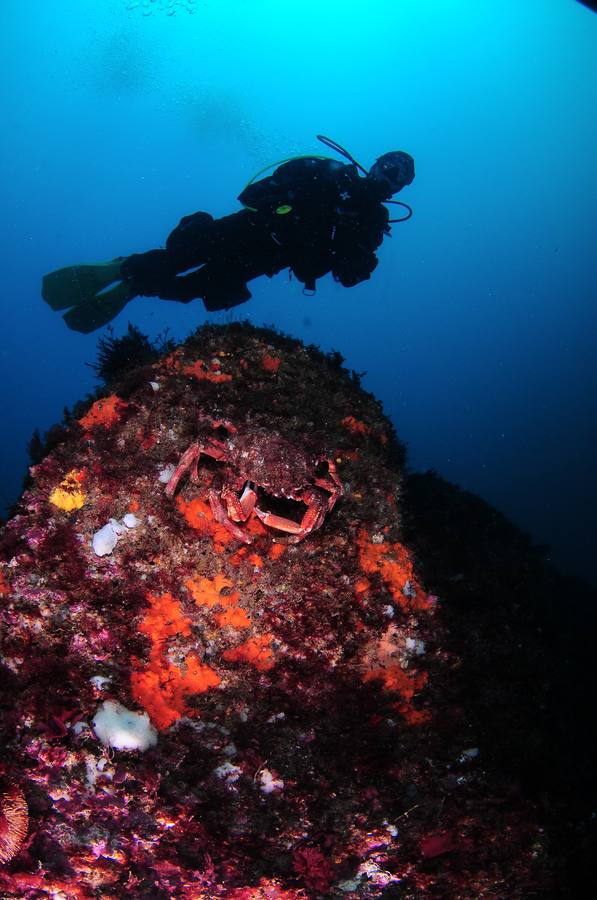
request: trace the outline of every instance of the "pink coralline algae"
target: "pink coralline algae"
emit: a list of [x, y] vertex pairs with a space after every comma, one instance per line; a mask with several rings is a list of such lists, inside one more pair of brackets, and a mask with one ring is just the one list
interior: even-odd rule
[[[60, 441], [31, 471], [31, 481], [0, 537], [0, 732], [4, 788], [0, 811], [0, 893], [3, 898], [138, 898], [142, 900], [373, 898], [549, 897], [555, 869], [547, 857], [547, 833], [532, 800], [501, 770], [488, 725], [460, 677], [480, 631], [460, 642], [439, 575], [426, 583], [424, 563], [405, 535], [403, 451], [379, 405], [337, 359], [268, 330], [234, 326], [202, 328], [167, 358], [129, 373], [71, 420]], [[130, 515], [135, 521], [102, 556], [94, 551], [93, 537], [108, 521], [123, 522]], [[228, 448], [232, 421], [235, 435], [260, 435], [248, 465], [242, 465], [243, 440], [237, 440], [232, 478], [229, 450], [207, 453], [204, 448]], [[68, 491], [84, 486], [84, 502], [55, 502], [68, 473], [85, 473]], [[131, 722], [146, 722], [152, 740], [129, 741]], [[292, 466], [301, 473], [301, 484], [276, 489]], [[101, 709], [102, 741], [92, 726]], [[310, 502], [318, 507], [304, 525]], [[284, 448], [279, 472], [275, 449]]]

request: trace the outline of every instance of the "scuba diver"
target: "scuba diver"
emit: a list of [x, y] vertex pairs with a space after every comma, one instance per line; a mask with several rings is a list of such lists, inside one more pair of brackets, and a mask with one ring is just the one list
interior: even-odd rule
[[[390, 232], [390, 223], [409, 219], [413, 212], [407, 204], [391, 200], [392, 196], [414, 180], [414, 160], [402, 150], [381, 155], [368, 172], [333, 140], [318, 134], [318, 139], [348, 159], [348, 164], [323, 156], [299, 156], [281, 163], [270, 176], [255, 182], [256, 174], [238, 197], [244, 209], [216, 220], [206, 211], [184, 217], [167, 239], [165, 248], [118, 258], [105, 263], [69, 266], [43, 276], [42, 296], [53, 310], [68, 310], [62, 315], [69, 328], [87, 334], [109, 323], [135, 295], [150, 296], [186, 303], [200, 297], [208, 311], [227, 309], [249, 300], [251, 295], [246, 282], [263, 275], [270, 277], [287, 268], [304, 286], [304, 293], [314, 294], [316, 280], [329, 272], [342, 285], [349, 288], [369, 278], [379, 262], [374, 252]], [[394, 203], [407, 209], [407, 215], [391, 220], [384, 203]]]

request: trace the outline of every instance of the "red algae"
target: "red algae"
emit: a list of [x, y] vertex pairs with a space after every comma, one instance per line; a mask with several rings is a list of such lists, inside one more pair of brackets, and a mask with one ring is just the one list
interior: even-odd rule
[[279, 886], [279, 883], [270, 880], [261, 879], [258, 886], [252, 887], [243, 887], [233, 888], [227, 895], [227, 900], [306, 900], [307, 896], [303, 890], [299, 889], [286, 890]]
[[281, 363], [281, 358], [272, 356], [266, 352], [263, 356], [261, 361], [262, 367], [265, 371], [273, 374], [277, 373]]
[[213, 370], [205, 365], [202, 360], [196, 360], [192, 365], [184, 366], [182, 370], [185, 374], [190, 375], [199, 381], [205, 380], [214, 383], [218, 383], [227, 382], [232, 380], [232, 375], [226, 373], [222, 373], [219, 369]]
[[350, 415], [341, 420], [341, 424], [353, 435], [367, 435], [371, 433], [371, 428], [363, 422], [357, 419], [352, 415]]
[[269, 558], [273, 560], [279, 559], [284, 553], [286, 548], [284, 544], [273, 544], [269, 547], [268, 554]]
[[260, 672], [266, 672], [273, 668], [275, 664], [275, 660], [271, 645], [273, 637], [271, 634], [253, 636], [238, 646], [225, 650], [222, 657], [229, 662], [239, 662], [248, 663]]
[[172, 637], [189, 636], [191, 620], [182, 614], [180, 604], [168, 593], [158, 597], [148, 596], [150, 607], [138, 629], [148, 637], [152, 643], [148, 664], [144, 665], [135, 660], [135, 668], [131, 674], [131, 692], [136, 702], [142, 706], [158, 729], [166, 729], [184, 715], [193, 713], [185, 704], [188, 695], [204, 692], [219, 685], [221, 679], [209, 666], [202, 664], [194, 653], [187, 654], [181, 667], [173, 664], [166, 660], [166, 642]]
[[222, 591], [231, 586], [232, 582], [228, 579], [220, 574], [216, 574], [213, 579], [201, 576], [197, 576], [189, 578], [185, 581], [185, 585], [191, 594], [197, 606], [203, 606], [210, 608], [222, 603], [229, 602], [229, 598], [222, 596]]
[[95, 401], [87, 413], [79, 419], [79, 424], [87, 431], [100, 426], [106, 428], [110, 428], [118, 422], [123, 412], [127, 408], [127, 403], [122, 400], [116, 395], [112, 395]]
[[214, 548], [219, 554], [233, 539], [229, 531], [222, 525], [215, 521], [208, 502], [198, 497], [196, 497], [186, 502], [180, 494], [176, 498], [176, 505], [189, 525], [202, 535], [210, 537], [213, 541]]
[[184, 669], [167, 662], [153, 654], [148, 665], [140, 667], [131, 673], [131, 692], [134, 699], [145, 710], [156, 727], [161, 730], [167, 728], [184, 715], [196, 715], [197, 711], [187, 706], [186, 701], [189, 695], [204, 692], [219, 685], [220, 677], [209, 666], [202, 664], [194, 654], [189, 654], [184, 661]]
[[317, 894], [324, 894], [328, 893], [333, 877], [333, 868], [322, 852], [317, 847], [304, 847], [296, 850], [293, 856], [293, 866], [296, 872], [301, 875], [307, 887]]
[[[379, 574], [390, 590], [394, 600], [406, 609], [421, 610], [429, 608], [431, 604], [426, 593], [418, 583], [414, 575], [414, 565], [409, 551], [400, 542], [390, 543], [382, 542], [374, 543], [368, 539], [366, 532], [361, 531], [358, 540], [360, 565], [366, 575]], [[358, 590], [362, 592], [364, 583], [362, 579], [358, 582]]]
[[413, 708], [413, 698], [426, 686], [429, 677], [427, 672], [405, 668], [404, 640], [400, 629], [394, 625], [389, 625], [384, 633], [365, 647], [362, 665], [362, 677], [364, 682], [378, 681], [382, 684], [385, 691], [398, 695], [399, 700], [392, 705], [409, 724], [422, 724], [430, 719], [430, 711]]
[[221, 372], [221, 360], [216, 356], [208, 364], [202, 358], [196, 358], [191, 362], [184, 363], [181, 349], [178, 348], [156, 364], [157, 368], [170, 372], [177, 372], [193, 378], [198, 381], [206, 381], [215, 384], [219, 384], [232, 381], [233, 376], [229, 373]]
[[191, 620], [183, 615], [180, 604], [169, 592], [159, 597], [148, 595], [149, 608], [139, 626], [139, 630], [150, 638], [153, 644], [159, 646], [169, 637], [176, 635], [188, 635], [190, 631]]
[[192, 596], [197, 606], [212, 609], [216, 607], [227, 607], [222, 611], [215, 613], [214, 619], [219, 627], [249, 628], [253, 624], [247, 612], [237, 604], [241, 596], [237, 591], [223, 595], [222, 591], [230, 587], [232, 583], [223, 576], [218, 574], [212, 579], [200, 576], [186, 580], [185, 584]]
[[252, 621], [246, 611], [240, 607], [233, 607], [215, 615], [215, 619], [219, 627], [231, 627], [239, 629], [248, 628], [252, 626]]

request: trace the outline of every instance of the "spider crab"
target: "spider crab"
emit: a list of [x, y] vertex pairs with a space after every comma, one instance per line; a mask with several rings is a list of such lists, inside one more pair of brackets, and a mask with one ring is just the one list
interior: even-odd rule
[[[262, 427], [249, 426], [241, 431], [227, 420], [209, 420], [213, 429], [224, 429], [225, 439], [210, 435], [190, 445], [180, 459], [166, 487], [166, 494], [172, 496], [184, 474], [189, 470], [191, 482], [197, 483], [199, 479], [198, 468], [201, 456], [205, 455], [225, 465], [223, 486], [218, 490], [209, 488], [208, 497], [213, 515], [236, 539], [248, 544], [252, 542], [251, 535], [238, 524], [247, 522], [252, 512], [268, 527], [287, 533], [289, 543], [298, 543], [320, 526], [344, 490], [332, 459], [301, 449], [277, 432], [272, 432]], [[307, 508], [299, 522], [257, 505], [260, 498], [276, 501], [299, 501]], [[320, 471], [327, 463], [327, 473]]]

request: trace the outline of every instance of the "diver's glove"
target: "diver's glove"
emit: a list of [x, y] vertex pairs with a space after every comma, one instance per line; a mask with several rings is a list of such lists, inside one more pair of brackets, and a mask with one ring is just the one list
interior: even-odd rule
[[378, 265], [378, 260], [374, 253], [366, 252], [360, 252], [356, 251], [351, 258], [336, 258], [332, 270], [332, 274], [334, 281], [341, 283], [344, 287], [352, 287], [364, 281], [369, 279], [372, 273]]
[[54, 311], [67, 309], [63, 316], [68, 328], [83, 333], [89, 333], [107, 324], [119, 313], [134, 295], [131, 282], [122, 279], [121, 266], [124, 258], [120, 257], [105, 263], [77, 265], [63, 268], [45, 275], [42, 282], [42, 296]]

